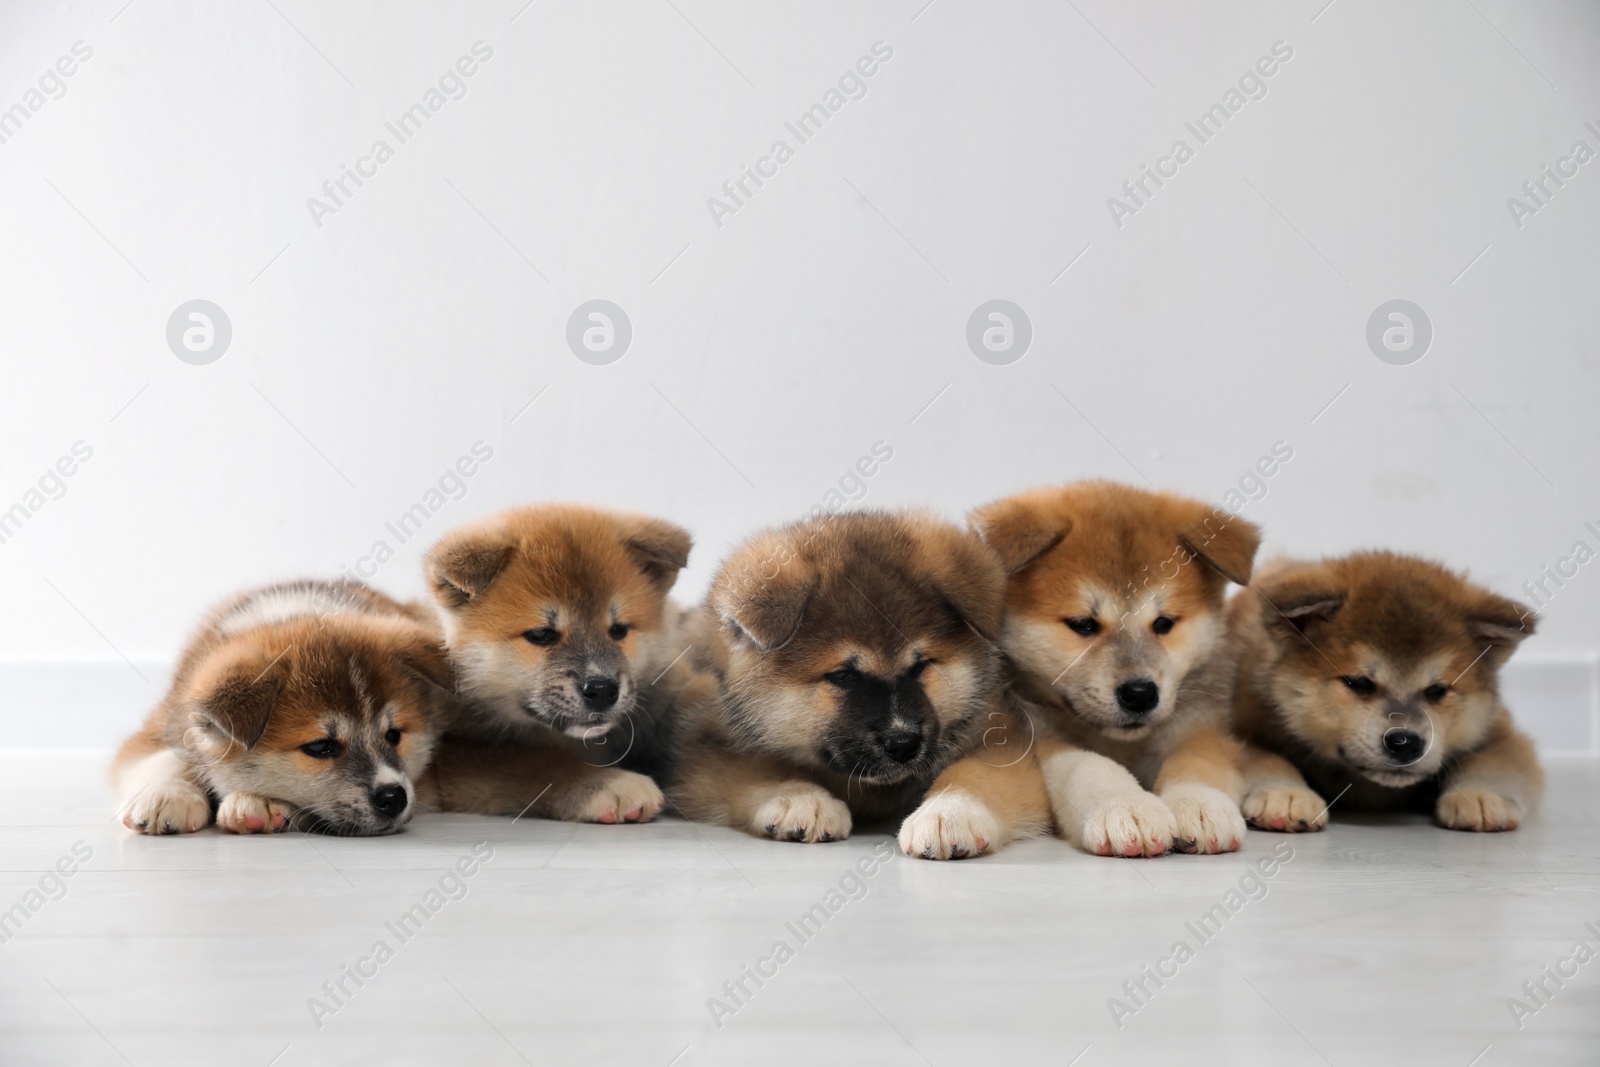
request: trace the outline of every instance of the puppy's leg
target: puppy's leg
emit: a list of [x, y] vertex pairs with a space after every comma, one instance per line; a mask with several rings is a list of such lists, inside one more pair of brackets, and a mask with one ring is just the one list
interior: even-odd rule
[[1176, 830], [1174, 815], [1162, 799], [1144, 790], [1126, 768], [1106, 757], [1042, 737], [1036, 747], [1050, 805], [1062, 836], [1077, 848], [1103, 856], [1159, 856], [1171, 849]]
[[1285, 758], [1245, 742], [1243, 756], [1244, 797], [1240, 808], [1250, 825], [1258, 829], [1286, 832], [1315, 832], [1327, 825], [1329, 804], [1307, 784], [1300, 772]]
[[494, 747], [478, 745], [450, 738], [441, 747], [418, 792], [422, 805], [433, 810], [499, 815], [521, 815], [568, 821], [610, 823], [648, 821], [660, 812], [665, 799], [651, 778], [637, 773], [610, 768], [594, 768], [572, 752], [558, 747]]
[[1531, 741], [1512, 725], [1508, 714], [1502, 710], [1484, 746], [1461, 760], [1445, 780], [1436, 807], [1436, 817], [1443, 827], [1461, 830], [1482, 831], [1515, 829], [1536, 807], [1543, 793], [1544, 779]]
[[796, 842], [823, 842], [847, 839], [853, 825], [849, 807], [820, 785], [800, 777], [796, 770], [777, 760], [762, 756], [738, 754], [719, 748], [697, 746], [671, 796], [689, 819], [704, 819], [761, 836]]
[[1009, 765], [997, 766], [990, 755], [982, 751], [952, 764], [935, 780], [923, 802], [903, 823], [897, 840], [905, 854], [926, 859], [961, 859], [997, 849], [1011, 841], [1043, 832], [1051, 826], [1051, 814], [1040, 767], [1031, 753]]
[[1239, 804], [1243, 786], [1242, 774], [1243, 746], [1238, 740], [1210, 726], [1198, 726], [1182, 739], [1165, 759], [1156, 781], [1154, 792], [1168, 804], [1176, 821], [1175, 846], [1181, 852], [1207, 854], [1237, 851], [1247, 830]]
[[147, 834], [171, 834], [195, 832], [209, 825], [212, 815], [209, 798], [193, 776], [191, 768], [157, 736], [153, 728], [148, 725], [126, 742], [115, 758], [112, 770], [112, 781], [124, 825], [137, 832]]

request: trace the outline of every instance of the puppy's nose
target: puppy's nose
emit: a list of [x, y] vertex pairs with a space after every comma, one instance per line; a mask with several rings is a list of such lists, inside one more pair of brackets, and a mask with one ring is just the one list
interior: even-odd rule
[[581, 684], [580, 692], [587, 705], [594, 711], [603, 711], [614, 705], [618, 700], [620, 689], [617, 680], [605, 677], [590, 677]]
[[889, 732], [882, 736], [879, 743], [884, 752], [892, 759], [901, 763], [907, 763], [916, 756], [922, 745], [922, 737], [920, 732], [907, 729], [897, 729]]
[[1401, 729], [1391, 729], [1383, 736], [1383, 745], [1390, 758], [1402, 765], [1414, 763], [1423, 756], [1426, 746], [1423, 738], [1414, 732]]
[[381, 814], [390, 818], [398, 817], [407, 807], [407, 795], [403, 786], [396, 784], [387, 784], [377, 789], [371, 796], [371, 804]]
[[1120, 684], [1116, 690], [1117, 701], [1124, 710], [1133, 714], [1145, 714], [1157, 706], [1160, 700], [1160, 689], [1154, 681], [1147, 679], [1135, 679]]

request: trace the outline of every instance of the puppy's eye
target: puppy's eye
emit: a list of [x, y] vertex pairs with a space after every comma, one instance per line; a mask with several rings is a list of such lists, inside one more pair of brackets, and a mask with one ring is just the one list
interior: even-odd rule
[[614, 640], [619, 641], [624, 640], [630, 631], [630, 627], [626, 624], [620, 623], [614, 623], [610, 628], [608, 632], [610, 637]]
[[1440, 683], [1436, 683], [1429, 686], [1423, 691], [1423, 695], [1426, 700], [1431, 703], [1438, 703], [1448, 694], [1450, 686]]
[[1165, 616], [1160, 616], [1152, 622], [1152, 631], [1157, 635], [1165, 635], [1171, 632], [1177, 620], [1171, 617]]
[[397, 728], [391, 728], [386, 732], [385, 737], [386, 742], [392, 746], [398, 745], [402, 736], [402, 731]]
[[1372, 695], [1377, 689], [1376, 683], [1371, 679], [1365, 676], [1345, 676], [1341, 679], [1350, 690], [1363, 697]]
[[1091, 617], [1072, 617], [1064, 619], [1065, 625], [1074, 632], [1082, 636], [1092, 636], [1100, 632], [1100, 624]]
[[912, 665], [907, 673], [910, 678], [919, 678], [934, 661], [930, 659], [921, 659]]
[[320, 760], [332, 759], [340, 755], [341, 747], [337, 741], [331, 738], [323, 738], [300, 746], [300, 750], [307, 755]]
[[859, 683], [861, 677], [859, 672], [853, 668], [843, 668], [827, 673], [822, 679], [841, 689], [852, 689]]
[[559, 642], [561, 635], [558, 630], [548, 627], [541, 627], [525, 631], [522, 635], [528, 642], [537, 646], [550, 646]]

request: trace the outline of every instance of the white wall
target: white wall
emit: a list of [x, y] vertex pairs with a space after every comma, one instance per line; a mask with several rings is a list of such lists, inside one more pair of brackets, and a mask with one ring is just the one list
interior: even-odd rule
[[[881, 439], [894, 455], [867, 484], [866, 505], [933, 504], [950, 514], [1035, 483], [1099, 476], [1156, 483], [1217, 500], [1280, 439], [1295, 455], [1243, 514], [1266, 525], [1271, 550], [1318, 554], [1378, 544], [1438, 556], [1513, 596], [1581, 538], [1598, 549], [1595, 299], [1600, 160], [1587, 164], [1519, 227], [1506, 202], [1580, 140], [1600, 152], [1600, 9], [1590, 4], [1237, 3], [1226, 5], [905, 2], [768, 5], [703, 1], [457, 5], [109, 2], [8, 6], [0, 16], [0, 109], [14, 105], [81, 39], [93, 55], [0, 146], [0, 508], [12, 506], [79, 440], [94, 453], [0, 550], [0, 657], [31, 679], [39, 662], [159, 663], [173, 656], [197, 611], [238, 585], [349, 567], [478, 440], [494, 455], [374, 579], [393, 593], [419, 594], [418, 550], [451, 525], [513, 502], [572, 497], [659, 513], [692, 527], [700, 542], [680, 592], [696, 597], [724, 548], [758, 525], [800, 515]], [[1524, 658], [1575, 661], [1600, 649], [1600, 562], [1554, 597]], [[967, 349], [967, 317], [993, 297], [1022, 306], [1035, 336], [1020, 362], [992, 367]], [[626, 309], [634, 340], [619, 362], [588, 366], [566, 348], [568, 315], [595, 297]], [[1435, 336], [1419, 363], [1389, 366], [1367, 348], [1368, 315], [1395, 297], [1423, 307]], [[217, 303], [232, 322], [230, 349], [205, 367], [180, 362], [164, 336], [173, 309], [197, 297]], [[893, 54], [808, 144], [785, 129], [880, 40]], [[1294, 52], [1208, 144], [1185, 129], [1278, 42]], [[480, 40], [493, 54], [405, 145], [385, 129]], [[1106, 202], [1181, 137], [1195, 156], [1118, 227]], [[706, 202], [780, 138], [795, 155], [719, 227]], [[315, 221], [306, 201], [383, 138], [395, 154], [336, 211]], [[132, 686], [120, 723], [159, 694], [159, 672]], [[1592, 712], [1579, 693], [1561, 728]], [[4, 716], [29, 714], [12, 686]]]

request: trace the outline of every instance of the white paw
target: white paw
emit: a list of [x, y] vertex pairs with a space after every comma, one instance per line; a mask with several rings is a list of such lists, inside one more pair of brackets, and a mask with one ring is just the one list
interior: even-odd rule
[[782, 840], [811, 843], [842, 840], [848, 837], [852, 826], [851, 813], [846, 805], [819, 787], [812, 786], [773, 796], [758, 807], [752, 821], [752, 831]]
[[593, 792], [585, 796], [573, 818], [577, 821], [584, 821], [611, 824], [622, 822], [647, 822], [659, 814], [665, 803], [662, 792], [650, 777], [633, 772], [610, 770]]
[[207, 826], [211, 820], [211, 811], [208, 797], [197, 787], [182, 780], [151, 785], [141, 791], [127, 807], [122, 820], [125, 826], [137, 832], [151, 835], [195, 832]]
[[926, 799], [903, 823], [898, 836], [899, 847], [908, 855], [928, 859], [959, 859], [980, 855], [999, 841], [1000, 828], [998, 821], [987, 806], [969, 793], [957, 790], [947, 790]]
[[1135, 857], [1164, 855], [1171, 848], [1176, 834], [1176, 821], [1171, 811], [1161, 799], [1147, 792], [1120, 794], [1102, 801], [1090, 810], [1083, 820], [1080, 839], [1085, 849], [1103, 856]]
[[1211, 854], [1236, 851], [1240, 847], [1246, 832], [1245, 821], [1238, 807], [1228, 795], [1212, 787], [1188, 783], [1171, 786], [1162, 795], [1175, 819], [1174, 848], [1185, 853]]
[[274, 833], [286, 830], [296, 806], [285, 801], [277, 800], [254, 794], [235, 792], [223, 798], [217, 810], [216, 823], [224, 831], [241, 834]]
[[1249, 824], [1259, 829], [1286, 832], [1308, 832], [1322, 830], [1328, 822], [1328, 805], [1319, 794], [1303, 786], [1271, 787], [1251, 793], [1244, 798], [1242, 811]]
[[1448, 787], [1437, 802], [1436, 817], [1444, 828], [1472, 831], [1511, 830], [1518, 827], [1521, 816], [1521, 807], [1515, 800], [1492, 791], [1468, 787]]

